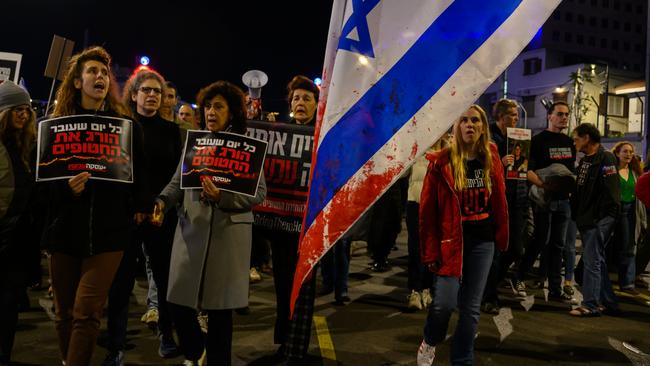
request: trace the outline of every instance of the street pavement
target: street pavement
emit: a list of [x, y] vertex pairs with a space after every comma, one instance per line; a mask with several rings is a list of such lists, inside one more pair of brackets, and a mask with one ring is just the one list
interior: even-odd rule
[[[568, 315], [572, 305], [546, 300], [547, 289], [529, 289], [527, 298], [516, 298], [510, 288], [502, 287], [500, 291], [503, 306], [499, 315], [481, 314], [475, 346], [475, 365], [607, 365], [650, 365], [650, 294], [646, 288], [637, 298], [620, 293], [622, 317], [575, 318]], [[421, 340], [426, 311], [407, 313], [406, 234], [404, 229], [398, 238], [397, 249], [390, 254], [391, 269], [384, 273], [373, 273], [368, 267], [369, 260], [362, 242], [354, 242], [350, 273], [349, 294], [353, 301], [343, 306], [334, 305], [333, 294], [317, 298], [309, 356], [303, 365], [375, 365], [379, 366], [414, 365], [417, 349]], [[277, 347], [273, 342], [273, 327], [275, 316], [273, 282], [271, 275], [263, 274], [263, 282], [251, 284], [250, 315], [234, 315], [233, 365], [273, 365], [270, 360]], [[14, 364], [18, 366], [45, 365], [60, 366], [56, 337], [51, 316], [51, 301], [43, 291], [30, 291], [31, 309], [20, 314], [19, 326], [13, 356]], [[126, 354], [126, 365], [179, 365], [184, 358], [162, 359], [157, 355], [158, 339], [139, 319], [145, 310], [146, 289], [136, 284], [129, 316], [128, 348]], [[450, 339], [437, 347], [435, 365], [448, 365]], [[100, 337], [91, 365], [99, 365], [106, 354]], [[448, 333], [452, 335], [456, 319], [453, 315]], [[106, 329], [103, 321], [102, 332]]]

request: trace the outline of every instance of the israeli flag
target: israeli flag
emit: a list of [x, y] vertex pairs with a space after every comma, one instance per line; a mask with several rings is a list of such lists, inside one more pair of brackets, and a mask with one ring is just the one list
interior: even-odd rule
[[326, 53], [315, 140], [316, 145], [310, 190], [292, 296], [293, 301], [303, 281], [322, 256], [403, 173], [416, 159], [425, 152], [506, 68], [530, 41], [561, 0], [334, 0]]

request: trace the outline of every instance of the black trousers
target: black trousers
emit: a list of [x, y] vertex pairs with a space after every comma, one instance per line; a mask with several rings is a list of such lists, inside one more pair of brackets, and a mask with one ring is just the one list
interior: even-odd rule
[[18, 300], [20, 293], [24, 289], [12, 286], [4, 286], [0, 283], [0, 362], [9, 363], [14, 342], [18, 318]]
[[172, 322], [167, 301], [167, 295], [168, 281], [171, 258], [171, 254], [175, 230], [178, 219], [174, 210], [170, 210], [166, 215], [162, 227], [156, 227], [147, 223], [142, 225], [136, 233], [136, 241], [144, 244], [149, 258], [154, 281], [156, 284], [158, 292], [158, 306], [159, 316], [158, 327], [161, 334], [169, 337], [172, 333]]
[[206, 350], [207, 364], [211, 366], [231, 366], [231, 357], [233, 324], [232, 309], [212, 310], [206, 310], [208, 317], [208, 335], [204, 337], [197, 319], [198, 311], [192, 308], [172, 303], [168, 303], [176, 329], [180, 347], [183, 352], [186, 359], [193, 361], [199, 361], [204, 349]]
[[295, 305], [293, 317], [289, 319], [290, 307], [290, 298], [298, 256], [297, 249], [298, 249], [299, 233], [289, 233], [277, 232], [272, 235], [271, 242], [274, 278], [274, 282], [276, 293], [276, 321], [274, 331], [274, 343], [285, 345], [285, 356], [300, 358], [305, 356], [309, 347], [314, 306], [317, 268], [313, 268], [311, 277], [303, 283]]
[[108, 341], [107, 350], [114, 352], [125, 349], [127, 330], [129, 304], [131, 294], [134, 286], [137, 252], [141, 250], [141, 245], [132, 242], [125, 250], [120, 264], [110, 289], [108, 299], [107, 323]]

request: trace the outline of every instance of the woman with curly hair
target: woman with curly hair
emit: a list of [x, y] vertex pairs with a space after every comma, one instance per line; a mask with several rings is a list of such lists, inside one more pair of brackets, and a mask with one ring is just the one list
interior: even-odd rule
[[[101, 180], [91, 180], [90, 172], [83, 172], [67, 180], [58, 180], [44, 183], [48, 191], [49, 203], [48, 216], [44, 238], [50, 257], [50, 270], [56, 315], [55, 324], [64, 365], [72, 366], [89, 364], [94, 350], [104, 306], [112, 282], [130, 238], [133, 224], [143, 221], [152, 201], [147, 199], [143, 171], [142, 133], [138, 123], [132, 123], [134, 178], [132, 184]], [[91, 47], [71, 57], [66, 75], [57, 92], [57, 102], [53, 117], [63, 117], [77, 115], [88, 115], [89, 120], [97, 116], [124, 117], [126, 111], [119, 102], [116, 85], [111, 70], [111, 57], [102, 47]]]
[[[184, 365], [198, 365], [198, 361], [205, 349], [209, 365], [231, 365], [231, 357], [233, 322], [232, 310], [248, 306], [249, 266], [251, 249], [253, 216], [251, 209], [263, 201], [266, 194], [266, 186], [263, 176], [259, 181], [255, 197], [220, 190], [208, 179], [202, 180], [202, 190], [184, 190], [180, 188], [182, 160], [174, 176], [157, 198], [154, 219], [157, 212], [178, 212], [179, 219], [174, 239], [167, 297], [176, 327], [180, 346], [186, 358]], [[208, 130], [212, 132], [227, 132], [241, 134], [246, 133], [244, 95], [239, 88], [228, 82], [218, 81], [202, 89], [198, 94], [197, 102]], [[209, 328], [204, 339], [197, 317], [198, 308], [207, 312]]]

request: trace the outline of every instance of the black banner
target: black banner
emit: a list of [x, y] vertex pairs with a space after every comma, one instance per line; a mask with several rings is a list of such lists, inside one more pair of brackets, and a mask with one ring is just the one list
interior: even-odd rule
[[311, 165], [312, 152], [314, 141], [314, 127], [301, 125], [271, 122], [248, 121], [247, 135], [268, 142], [267, 155], [264, 164], [264, 170], [267, 187], [266, 199], [259, 205], [254, 208], [255, 224], [266, 229], [297, 233], [302, 230], [302, 221], [306, 206]]
[[38, 148], [36, 180], [43, 181], [68, 178], [83, 172], [91, 172], [91, 179], [95, 179], [133, 183], [132, 152], [132, 121], [125, 119], [92, 115], [76, 115], [45, 120], [40, 122], [38, 128]]
[[250, 196], [255, 196], [266, 152], [267, 142], [232, 133], [188, 130], [183, 158], [181, 182], [181, 189], [196, 189], [202, 187], [201, 180], [210, 178], [219, 189], [239, 193]]

